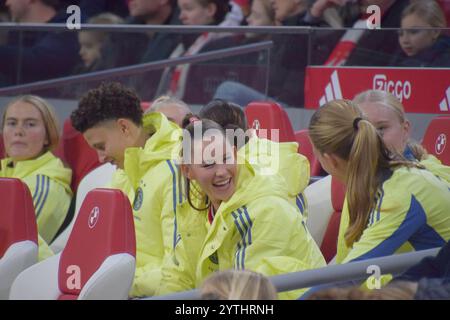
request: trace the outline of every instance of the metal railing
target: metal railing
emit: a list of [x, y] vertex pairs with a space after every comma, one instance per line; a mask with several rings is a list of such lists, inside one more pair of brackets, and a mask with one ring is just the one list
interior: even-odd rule
[[[154, 62], [139, 64], [131, 66], [116, 68], [103, 71], [93, 72], [88, 74], [58, 78], [54, 79], [35, 82], [28, 84], [18, 85], [0, 88], [0, 95], [15, 95], [28, 92], [32, 90], [40, 90], [77, 83], [88, 81], [98, 81], [107, 79], [112, 77], [129, 76], [155, 70], [163, 69], [167, 67], [172, 67], [181, 64], [206, 62], [217, 59], [221, 59], [264, 50], [270, 51], [273, 46], [273, 41], [263, 41], [257, 43], [239, 46], [231, 48], [215, 50], [190, 56], [186, 56], [172, 59], [167, 59]], [[268, 88], [269, 69], [267, 66], [266, 83], [265, 85], [266, 93]]]
[[[368, 267], [374, 265], [380, 268], [382, 274], [392, 274], [396, 275], [403, 272], [426, 257], [436, 256], [440, 248], [431, 249], [395, 255], [336, 265], [330, 265], [323, 268], [285, 274], [269, 277], [276, 288], [278, 292], [288, 291], [312, 287], [320, 285], [355, 280], [361, 280], [366, 279], [371, 275], [367, 273]], [[196, 300], [200, 298], [200, 290], [193, 290], [166, 295], [153, 297], [143, 299], [160, 300]]]

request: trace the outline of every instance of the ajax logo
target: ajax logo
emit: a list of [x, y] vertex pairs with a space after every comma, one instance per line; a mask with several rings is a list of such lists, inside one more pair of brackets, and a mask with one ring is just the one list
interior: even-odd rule
[[411, 97], [412, 89], [411, 83], [408, 81], [404, 81], [397, 80], [399, 81], [388, 80], [385, 74], [376, 74], [373, 79], [373, 90], [379, 90], [388, 92], [396, 96], [400, 101], [407, 100]]
[[88, 219], [88, 225], [90, 229], [94, 228], [99, 218], [100, 212], [99, 208], [98, 207], [94, 207], [91, 211], [91, 212]]
[[442, 154], [446, 146], [446, 142], [447, 138], [445, 134], [440, 134], [436, 140], [435, 149], [436, 154], [440, 155], [441, 154]]

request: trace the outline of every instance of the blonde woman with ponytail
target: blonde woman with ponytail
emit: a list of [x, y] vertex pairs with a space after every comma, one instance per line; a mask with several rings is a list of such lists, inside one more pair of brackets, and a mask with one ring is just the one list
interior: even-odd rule
[[406, 159], [418, 162], [438, 177], [446, 181], [450, 184], [450, 166], [443, 165], [437, 158], [432, 155], [428, 154], [424, 147], [410, 139], [411, 124], [406, 117], [403, 105], [395, 96], [388, 92], [377, 90], [368, 90], [358, 94], [353, 100], [361, 109], [380, 134], [388, 149], [402, 154]]
[[450, 206], [450, 191], [448, 185], [418, 163], [404, 160], [402, 156], [388, 150], [377, 130], [365, 117], [362, 112], [353, 102], [345, 100], [338, 100], [328, 103], [315, 112], [310, 123], [309, 130], [315, 153], [325, 170], [346, 185], [346, 196], [342, 216], [348, 216], [348, 223], [340, 225], [336, 263], [343, 263], [390, 255], [395, 253], [439, 247], [443, 246], [450, 238], [450, 216], [448, 210]]

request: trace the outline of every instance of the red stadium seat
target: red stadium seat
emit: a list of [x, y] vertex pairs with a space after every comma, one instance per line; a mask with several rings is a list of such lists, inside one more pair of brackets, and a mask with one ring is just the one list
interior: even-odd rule
[[[245, 108], [245, 112], [249, 126], [257, 130], [257, 133], [259, 137], [279, 142], [289, 142], [296, 141], [294, 132], [288, 116], [286, 112], [279, 104], [272, 102], [252, 102]], [[271, 129], [278, 129], [279, 133], [278, 138], [272, 135]]]
[[73, 191], [76, 191], [79, 183], [84, 176], [92, 170], [100, 165], [96, 151], [89, 146], [81, 133], [74, 129], [69, 118], [64, 123], [61, 145], [63, 152], [54, 152], [67, 163], [72, 170], [72, 182], [71, 186]]
[[1, 205], [0, 220], [0, 301], [9, 298], [9, 292], [14, 279], [25, 269], [37, 262], [38, 256], [38, 241], [36, 221], [32, 198], [28, 187], [20, 179], [0, 178], [0, 201]]
[[328, 225], [323, 238], [321, 246], [321, 250], [327, 263], [333, 259], [336, 254], [340, 222], [341, 216], [345, 195], [345, 186], [340, 182], [333, 178], [332, 177], [331, 186], [331, 199], [333, 208], [333, 212], [329, 220]]
[[3, 138], [3, 137], [0, 133], [0, 159], [2, 159], [6, 157], [4, 145]]
[[313, 148], [311, 142], [309, 138], [308, 129], [304, 129], [299, 131], [295, 132], [295, 136], [297, 143], [298, 141], [299, 147], [298, 152], [308, 158], [310, 165], [310, 176], [319, 176], [322, 171], [320, 163], [313, 153]]
[[428, 126], [424, 136], [422, 144], [426, 149], [429, 153], [435, 156], [445, 165], [450, 166], [450, 116], [440, 116], [433, 119]]
[[150, 102], [141, 102], [141, 107], [144, 112], [150, 108], [152, 103]]
[[10, 299], [57, 299], [61, 300], [106, 299], [126, 299], [134, 277], [136, 244], [132, 209], [127, 197], [122, 191], [111, 189], [95, 189], [86, 196], [66, 246], [62, 252], [27, 269], [18, 276], [11, 289]]
[[447, 22], [447, 26], [450, 26], [450, 1], [448, 0], [439, 0], [436, 2], [438, 2], [443, 10], [446, 17]]

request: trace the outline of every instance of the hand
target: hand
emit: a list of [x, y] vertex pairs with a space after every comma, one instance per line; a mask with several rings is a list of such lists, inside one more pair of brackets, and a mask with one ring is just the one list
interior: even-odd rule
[[328, 8], [332, 6], [344, 6], [346, 3], [352, 1], [350, 0], [317, 0], [312, 6], [310, 10], [311, 15], [314, 17], [318, 18], [322, 16], [324, 11]]

